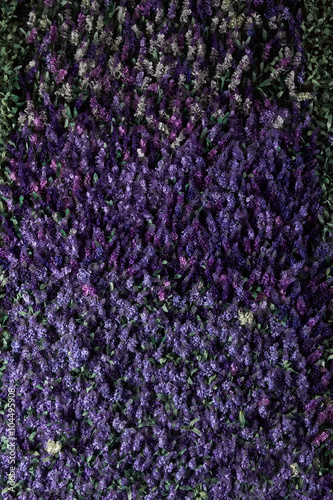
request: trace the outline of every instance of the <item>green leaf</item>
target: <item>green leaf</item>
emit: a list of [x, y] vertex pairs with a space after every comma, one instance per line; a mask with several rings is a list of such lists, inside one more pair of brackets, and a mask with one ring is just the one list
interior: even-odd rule
[[241, 428], [244, 428], [245, 424], [245, 418], [244, 413], [241, 409], [239, 412], [239, 421], [241, 425]]
[[209, 128], [205, 127], [202, 132], [200, 136], [200, 141], [203, 142], [206, 137], [208, 130], [208, 129]]
[[37, 433], [37, 431], [33, 431], [29, 436], [28, 438], [30, 442], [32, 442], [34, 438]]
[[189, 425], [192, 426], [197, 422], [201, 419], [200, 418], [196, 418], [192, 420]]
[[168, 399], [168, 397], [162, 393], [157, 393], [157, 395], [162, 401], [166, 402]]
[[260, 88], [263, 87], [270, 85], [271, 81], [270, 77], [269, 79], [267, 79], [257, 86]]

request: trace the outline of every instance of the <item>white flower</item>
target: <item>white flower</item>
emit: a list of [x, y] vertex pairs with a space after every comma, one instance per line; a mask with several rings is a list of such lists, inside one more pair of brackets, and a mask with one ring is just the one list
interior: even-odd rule
[[80, 77], [85, 76], [83, 75], [87, 72], [88, 64], [85, 60], [85, 62], [81, 61], [79, 65], [79, 75]]
[[178, 56], [180, 55], [180, 51], [177, 43], [176, 40], [173, 40], [171, 44], [171, 48], [174, 55]]
[[78, 48], [74, 56], [76, 61], [78, 61], [82, 59], [86, 53], [88, 48], [88, 42], [83, 42], [85, 43], [82, 43], [81, 47]]
[[241, 325], [248, 325], [246, 324], [252, 325], [254, 321], [254, 316], [252, 312], [253, 311], [251, 311], [244, 313], [243, 311], [239, 310], [238, 311], [238, 318], [240, 322]]
[[163, 17], [164, 12], [163, 11], [163, 10], [158, 8], [156, 11], [155, 23], [158, 24], [160, 23]]
[[297, 102], [298, 101], [304, 101], [302, 100], [312, 99], [312, 97], [311, 93], [307, 92], [303, 92], [305, 93], [300, 93], [296, 95]]
[[60, 95], [67, 101], [71, 101], [73, 97], [72, 90], [72, 89], [69, 83], [67, 81], [59, 90], [55, 92], [56, 95]]
[[157, 38], [156, 45], [161, 48], [162, 48], [165, 43], [165, 35], [160, 33], [157, 36]]
[[56, 442], [52, 440], [48, 440], [46, 447], [46, 450], [48, 454], [53, 455], [57, 454], [61, 449], [62, 447], [60, 442]]
[[286, 77], [285, 81], [288, 88], [289, 92], [291, 96], [295, 96], [296, 93], [295, 92], [296, 89], [294, 81], [295, 76], [295, 72], [293, 71], [291, 71], [289, 75]]
[[162, 78], [165, 73], [165, 69], [162, 63], [160, 62], [159, 61], [156, 67], [155, 74], [155, 78], [160, 79], [158, 78]]
[[152, 35], [154, 31], [154, 27], [152, 22], [148, 21], [146, 23], [146, 32], [150, 35]]
[[144, 116], [146, 107], [145, 98], [145, 96], [141, 96], [139, 101], [137, 109], [134, 115], [136, 117], [140, 117]]
[[88, 15], [85, 20], [86, 22], [86, 27], [89, 34], [92, 30], [93, 26], [93, 19], [92, 17]]
[[273, 124], [273, 128], [279, 129], [282, 128], [284, 121], [282, 117], [278, 115], [276, 119]]
[[297, 67], [298, 66], [301, 64], [302, 54], [300, 52], [296, 52], [294, 59], [294, 63]]
[[257, 13], [253, 13], [252, 16], [254, 20], [256, 25], [259, 27], [262, 25], [262, 20], [261, 15]]
[[229, 12], [228, 17], [230, 17], [229, 23], [229, 27], [232, 29], [234, 29], [236, 27], [237, 23], [237, 19], [234, 12]]
[[44, 15], [44, 17], [43, 15], [39, 23], [39, 24], [42, 29], [46, 29], [49, 24], [48, 18]]
[[118, 13], [118, 18], [119, 24], [123, 24], [126, 18], [127, 9], [124, 7], [120, 7]]
[[102, 30], [104, 26], [104, 20], [102, 15], [100, 15], [97, 20], [96, 27], [97, 32], [103, 31]]
[[131, 28], [134, 32], [137, 38], [141, 38], [142, 36], [142, 34], [137, 25], [135, 24], [136, 25], [132, 25]]
[[226, 55], [226, 57], [222, 65], [222, 71], [226, 71], [231, 65], [233, 58], [230, 52]]
[[180, 74], [178, 82], [178, 86], [180, 87], [184, 87], [185, 86], [186, 78], [184, 74]]
[[272, 30], [277, 29], [277, 27], [276, 20], [277, 22], [276, 16], [275, 16], [270, 19], [269, 18], [268, 24], [270, 29]]
[[212, 20], [212, 29], [216, 29], [219, 23], [219, 18], [215, 16]]
[[29, 13], [29, 19], [27, 23], [27, 24], [29, 27], [33, 27], [34, 24], [36, 20], [36, 16], [35, 11], [34, 13], [33, 11]]
[[79, 35], [78, 31], [74, 30], [71, 33], [71, 35], [70, 40], [72, 44], [77, 45], [78, 45], [79, 41]]
[[290, 468], [291, 468], [293, 473], [292, 477], [294, 477], [298, 476], [299, 472], [299, 468], [297, 463], [292, 463], [294, 464], [290, 464]]
[[180, 18], [180, 22], [186, 24], [188, 21], [188, 17], [191, 13], [190, 4], [188, 0], [185, 0], [183, 7], [183, 9]]

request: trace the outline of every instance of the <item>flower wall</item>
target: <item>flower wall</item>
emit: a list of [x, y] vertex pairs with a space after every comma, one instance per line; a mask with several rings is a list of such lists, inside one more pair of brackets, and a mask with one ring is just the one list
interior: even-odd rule
[[16, 386], [16, 493], [7, 488], [6, 421], [1, 414], [2, 451], [0, 462], [2, 498], [39, 499], [250, 499], [332, 499], [333, 468], [320, 469], [320, 456], [332, 453], [332, 365], [326, 354], [332, 346], [332, 329], [327, 319], [332, 311], [332, 243], [322, 240], [318, 218], [322, 215], [321, 189], [316, 170], [319, 152], [309, 110], [312, 95], [303, 88], [306, 59], [302, 43], [300, 2], [260, 0], [233, 2], [226, 0], [178, 1], [44, 1], [35, 2], [26, 21], [25, 44], [29, 58], [18, 77], [26, 99], [7, 147], [6, 183], [0, 189], [8, 213], [1, 215], [3, 246], [1, 253], [3, 292], [0, 305], [8, 316], [3, 336], [1, 401], [5, 402], [9, 386]]

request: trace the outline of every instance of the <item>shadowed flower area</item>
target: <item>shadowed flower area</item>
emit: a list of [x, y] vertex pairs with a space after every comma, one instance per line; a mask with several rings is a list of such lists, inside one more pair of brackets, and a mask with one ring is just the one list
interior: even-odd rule
[[[23, 43], [30, 58], [19, 72], [19, 83], [26, 96], [6, 152], [8, 182], [0, 186], [0, 195], [8, 210], [1, 216], [3, 245], [0, 255], [3, 289], [0, 305], [7, 315], [8, 341], [1, 351], [4, 365], [0, 397], [5, 402], [9, 386], [16, 386], [16, 494], [19, 499], [175, 499], [332, 500], [332, 470], [320, 471], [320, 457], [332, 451], [333, 402], [330, 388], [333, 371], [321, 356], [331, 343], [332, 329], [327, 320], [332, 310], [332, 242], [323, 241], [318, 220], [322, 213], [320, 181], [316, 172], [319, 150], [309, 111], [312, 95], [303, 87], [306, 59], [302, 43], [300, 2], [283, 0], [202, 0], [82, 1], [37, 0], [30, 9]], [[8, 460], [4, 438], [0, 458], [2, 499], [17, 498], [6, 487]], [[1, 435], [6, 436], [5, 409], [0, 418]]]

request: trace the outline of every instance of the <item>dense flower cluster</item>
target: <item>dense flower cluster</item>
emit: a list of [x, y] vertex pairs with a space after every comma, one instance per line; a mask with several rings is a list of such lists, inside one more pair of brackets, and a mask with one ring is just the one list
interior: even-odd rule
[[[6, 363], [0, 397], [5, 400], [9, 385], [16, 385], [17, 481], [21, 499], [195, 499], [329, 499], [333, 474], [320, 474], [316, 465], [322, 449], [332, 450], [333, 403], [329, 389], [333, 371], [321, 363], [322, 347], [332, 333], [325, 320], [333, 298], [327, 274], [332, 258], [332, 244], [322, 243], [318, 221], [321, 191], [316, 174], [316, 134], [309, 135], [308, 96], [302, 89], [302, 73], [305, 61], [300, 30], [301, 15], [298, 1], [251, 0], [236, 2], [215, 0], [179, 1], [141, 0], [67, 2], [49, 0], [36, 3], [27, 20], [26, 44], [32, 44], [32, 58], [20, 74], [20, 85], [26, 90], [26, 104], [8, 148], [8, 176], [12, 182], [0, 189], [11, 216], [1, 218], [4, 246], [1, 255], [6, 296], [1, 299], [1, 307], [7, 311], [11, 342], [2, 354]], [[284, 78], [283, 96], [274, 94], [274, 81]], [[0, 471], [6, 471], [8, 456], [1, 454]], [[5, 419], [0, 419], [1, 435], [5, 435]], [[3, 499], [15, 497], [4, 490]]]

